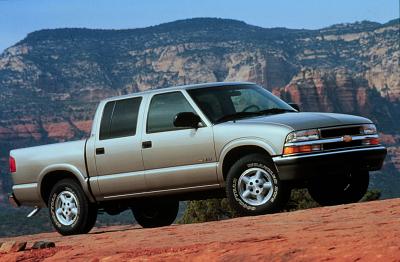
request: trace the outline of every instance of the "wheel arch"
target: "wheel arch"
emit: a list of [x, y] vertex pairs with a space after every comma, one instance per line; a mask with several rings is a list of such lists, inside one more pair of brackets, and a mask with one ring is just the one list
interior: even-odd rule
[[219, 163], [217, 168], [218, 179], [222, 187], [224, 185], [226, 176], [230, 168], [237, 160], [246, 155], [253, 153], [257, 153], [264, 154], [272, 160], [272, 158], [276, 153], [272, 146], [265, 141], [260, 139], [240, 139], [232, 141], [223, 147], [219, 156]]
[[88, 177], [85, 177], [79, 169], [71, 165], [67, 164], [63, 164], [61, 165], [52, 165], [47, 167], [39, 174], [38, 181], [38, 194], [43, 203], [47, 206], [47, 200], [49, 196], [51, 190], [54, 185], [59, 181], [66, 178], [71, 178], [78, 182], [82, 188], [88, 198], [90, 202], [96, 202], [91, 193], [88, 182]]

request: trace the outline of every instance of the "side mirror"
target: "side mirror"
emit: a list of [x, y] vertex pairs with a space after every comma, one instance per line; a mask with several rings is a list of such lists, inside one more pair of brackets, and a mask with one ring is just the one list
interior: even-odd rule
[[290, 106], [298, 111], [300, 111], [300, 108], [298, 104], [294, 103], [288, 103]]
[[178, 113], [174, 118], [174, 122], [173, 123], [175, 127], [183, 127], [198, 128], [201, 121], [200, 117], [192, 112], [180, 112], [182, 113]]

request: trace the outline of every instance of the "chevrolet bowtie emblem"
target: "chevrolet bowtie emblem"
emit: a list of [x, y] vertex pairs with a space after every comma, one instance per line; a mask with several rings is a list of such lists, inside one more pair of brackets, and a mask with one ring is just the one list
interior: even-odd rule
[[352, 137], [348, 135], [346, 135], [342, 137], [343, 142], [351, 142], [352, 141]]

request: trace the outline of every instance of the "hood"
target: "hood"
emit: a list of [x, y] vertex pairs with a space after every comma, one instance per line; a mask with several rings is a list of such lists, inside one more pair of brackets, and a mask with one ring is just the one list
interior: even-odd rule
[[253, 123], [278, 124], [288, 126], [296, 130], [311, 129], [313, 128], [328, 127], [344, 125], [361, 124], [372, 123], [369, 119], [362, 117], [352, 115], [332, 113], [305, 112], [287, 112], [289, 113], [276, 114], [243, 119], [238, 120], [235, 122], [242, 123]]

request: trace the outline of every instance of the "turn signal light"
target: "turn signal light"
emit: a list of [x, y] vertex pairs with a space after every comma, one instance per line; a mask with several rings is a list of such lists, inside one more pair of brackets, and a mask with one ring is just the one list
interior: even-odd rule
[[380, 142], [379, 138], [371, 138], [363, 140], [362, 144], [365, 145], [379, 145], [380, 143]]
[[286, 155], [300, 153], [307, 153], [321, 150], [321, 145], [319, 144], [315, 144], [317, 145], [308, 145], [294, 146], [290, 146], [284, 147], [283, 154]]
[[9, 159], [9, 165], [10, 173], [15, 173], [16, 171], [16, 162], [14, 158], [10, 156]]

